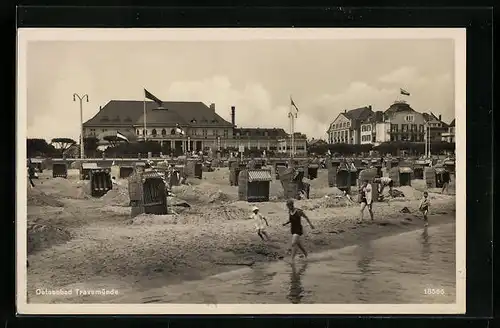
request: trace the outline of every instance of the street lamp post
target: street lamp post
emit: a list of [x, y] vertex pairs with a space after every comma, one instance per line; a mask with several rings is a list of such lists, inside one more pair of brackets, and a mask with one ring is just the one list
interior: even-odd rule
[[90, 102], [87, 94], [80, 96], [79, 94], [75, 93], [73, 95], [73, 100], [74, 102], [78, 98], [80, 105], [80, 152], [80, 156], [82, 160], [84, 157], [84, 143], [83, 124], [83, 101], [85, 98], [86, 102]]

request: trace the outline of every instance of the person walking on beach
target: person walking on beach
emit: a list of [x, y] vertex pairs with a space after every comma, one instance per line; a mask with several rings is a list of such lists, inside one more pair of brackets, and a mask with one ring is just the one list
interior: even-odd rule
[[307, 216], [304, 211], [294, 206], [294, 201], [291, 199], [286, 202], [286, 205], [289, 211], [289, 220], [282, 226], [291, 225], [292, 243], [292, 252], [291, 257], [293, 263], [297, 252], [297, 248], [301, 250], [307, 259], [307, 253], [303, 245], [301, 240], [303, 233], [303, 227], [301, 221], [302, 218], [306, 219], [306, 220], [311, 228], [314, 229], [314, 227]]
[[374, 218], [372, 208], [373, 201], [372, 198], [372, 187], [368, 180], [364, 180], [364, 181], [362, 185], [359, 190], [360, 201], [361, 205], [360, 216], [361, 221], [363, 220], [364, 212], [365, 208], [367, 207], [372, 221]]
[[423, 198], [422, 198], [419, 206], [419, 210], [422, 212], [426, 228], [428, 225], [428, 217], [427, 217], [430, 205], [430, 201], [428, 197], [428, 193], [426, 190], [423, 194]]
[[447, 173], [443, 174], [443, 184], [441, 192], [441, 194], [448, 193], [448, 189], [450, 181], [450, 176], [449, 172], [445, 172]]
[[267, 240], [269, 241], [270, 240], [269, 236], [265, 230], [265, 227], [269, 225], [267, 220], [263, 215], [259, 213], [259, 208], [255, 206], [252, 209], [252, 214], [250, 218], [254, 220], [256, 229], [259, 236], [263, 241]]

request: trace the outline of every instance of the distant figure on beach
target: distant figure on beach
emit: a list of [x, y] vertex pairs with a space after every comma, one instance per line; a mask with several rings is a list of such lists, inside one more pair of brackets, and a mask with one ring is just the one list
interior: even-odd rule
[[383, 191], [387, 185], [389, 188], [389, 193], [392, 198], [392, 194], [393, 188], [394, 183], [392, 179], [388, 177], [381, 177], [380, 180], [380, 187], [379, 194], [381, 194], [382, 196]]
[[255, 227], [258, 235], [263, 241], [268, 240], [270, 240], [269, 236], [266, 231], [264, 227], [269, 226], [267, 219], [259, 212], [259, 208], [255, 206], [252, 209], [251, 219], [253, 219], [255, 223]]
[[443, 186], [441, 192], [441, 194], [448, 193], [448, 189], [450, 181], [450, 175], [447, 171], [446, 174], [443, 174], [442, 183], [443, 181]]
[[314, 227], [304, 212], [300, 208], [295, 208], [293, 199], [291, 199], [286, 202], [286, 205], [289, 211], [289, 220], [282, 225], [285, 226], [291, 223], [292, 245], [292, 252], [291, 257], [293, 262], [295, 258], [297, 252], [297, 248], [301, 250], [307, 259], [307, 253], [304, 247], [303, 247], [301, 239], [303, 234], [303, 227], [301, 221], [302, 218], [306, 219], [311, 228], [314, 229]]
[[367, 207], [372, 221], [374, 218], [372, 208], [373, 201], [372, 198], [372, 187], [368, 180], [364, 180], [362, 185], [359, 190], [359, 194], [361, 206], [360, 215], [360, 219], [363, 220], [364, 212], [365, 208]]
[[426, 190], [423, 194], [423, 197], [421, 201], [419, 206], [419, 210], [422, 212], [426, 228], [428, 225], [428, 217], [427, 217], [430, 205], [430, 201], [428, 197], [428, 193]]

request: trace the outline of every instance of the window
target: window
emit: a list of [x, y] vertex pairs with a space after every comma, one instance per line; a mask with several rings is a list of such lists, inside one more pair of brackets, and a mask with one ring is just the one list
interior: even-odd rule
[[372, 130], [372, 126], [370, 125], [368, 125], [368, 131], [371, 131]]
[[413, 122], [414, 120], [414, 115], [407, 115], [405, 118], [406, 121], [409, 122]]
[[147, 130], [143, 129], [142, 132], [143, 136], [147, 135]]
[[417, 132], [418, 128], [418, 125], [416, 124], [412, 124], [411, 127], [411, 132]]
[[207, 136], [207, 129], [204, 129], [202, 130], [203, 136]]
[[218, 136], [219, 136], [219, 130], [215, 129], [213, 131], [213, 135]]
[[140, 135], [140, 131], [138, 128], [136, 131], [137, 136], [138, 135]]
[[402, 127], [401, 131], [404, 132], [408, 132], [408, 124], [402, 124], [401, 127]]
[[391, 132], [398, 132], [398, 125], [396, 124], [391, 124]]
[[156, 129], [152, 129], [152, 136], [156, 136], [157, 134], [157, 133]]
[[170, 133], [171, 135], [175, 135], [176, 133], [176, 129], [174, 128], [175, 129], [171, 129]]
[[425, 125], [421, 124], [419, 126], [419, 132], [424, 132], [424, 126]]
[[161, 134], [162, 136], [166, 136], [166, 129], [162, 129]]

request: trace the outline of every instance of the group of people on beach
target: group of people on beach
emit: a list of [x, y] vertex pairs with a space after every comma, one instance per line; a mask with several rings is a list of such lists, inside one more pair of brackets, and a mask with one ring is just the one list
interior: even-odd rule
[[[290, 225], [290, 231], [292, 236], [291, 245], [291, 258], [293, 262], [299, 249], [306, 259], [308, 254], [303, 245], [302, 238], [304, 231], [302, 224], [302, 219], [305, 219], [311, 228], [315, 229], [309, 218], [302, 209], [296, 207], [293, 199], [286, 200], [286, 206], [288, 210], [288, 221], [282, 224], [283, 226]], [[374, 220], [373, 210], [372, 185], [368, 180], [364, 180], [359, 190], [359, 203], [361, 204], [360, 215], [362, 221], [365, 209], [368, 209], [371, 220]], [[269, 241], [270, 237], [265, 228], [269, 227], [269, 223], [264, 215], [262, 215], [258, 207], [254, 206], [250, 217], [255, 223], [255, 228], [258, 235], [263, 241]], [[428, 226], [428, 214], [430, 206], [429, 193], [425, 191], [419, 205], [419, 211], [422, 213], [425, 226]], [[381, 194], [385, 187], [389, 187], [389, 192], [392, 196], [393, 180], [387, 177], [379, 178], [379, 191]]]
[[[360, 214], [360, 219], [363, 220], [364, 212], [367, 207], [371, 220], [374, 220], [373, 209], [372, 189], [372, 185], [368, 180], [364, 180], [359, 190], [359, 201], [361, 205]], [[428, 217], [427, 217], [430, 205], [429, 195], [427, 191], [423, 191], [423, 196], [420, 202], [419, 207], [419, 211], [422, 213], [425, 226], [428, 226]], [[376, 178], [376, 181], [379, 182], [379, 192], [381, 195], [385, 187], [389, 187], [389, 195], [393, 198], [393, 180], [388, 177]]]

